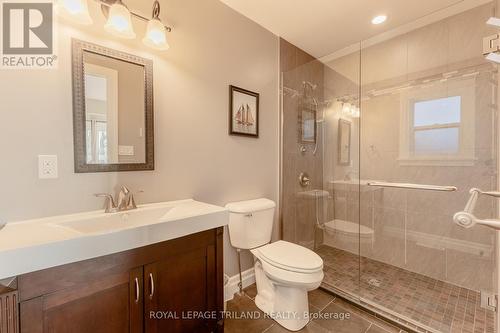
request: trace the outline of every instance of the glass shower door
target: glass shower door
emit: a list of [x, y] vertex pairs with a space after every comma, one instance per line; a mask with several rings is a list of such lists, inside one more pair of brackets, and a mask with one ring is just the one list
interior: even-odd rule
[[[370, 238], [360, 233], [360, 300], [368, 306], [411, 327], [416, 327], [432, 332], [494, 332], [495, 310], [482, 305], [480, 300], [496, 293], [496, 235], [491, 229], [480, 227], [465, 229], [455, 224], [453, 218], [455, 213], [464, 209], [471, 188], [478, 187], [484, 190], [497, 190], [498, 143], [496, 98], [498, 86], [497, 66], [485, 60], [482, 54], [482, 38], [494, 32], [485, 23], [493, 11], [492, 4], [486, 4], [371, 46], [363, 47], [361, 54], [362, 80], [360, 162], [361, 178], [377, 181], [360, 187], [360, 228], [367, 227], [374, 231]], [[475, 211], [477, 216], [493, 218], [498, 216], [496, 199], [481, 197]]]

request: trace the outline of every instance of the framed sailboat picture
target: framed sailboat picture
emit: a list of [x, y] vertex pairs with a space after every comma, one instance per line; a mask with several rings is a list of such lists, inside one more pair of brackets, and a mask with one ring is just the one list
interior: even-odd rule
[[229, 135], [239, 135], [253, 137], [259, 137], [259, 94], [231, 85], [230, 88], [230, 99], [229, 122]]

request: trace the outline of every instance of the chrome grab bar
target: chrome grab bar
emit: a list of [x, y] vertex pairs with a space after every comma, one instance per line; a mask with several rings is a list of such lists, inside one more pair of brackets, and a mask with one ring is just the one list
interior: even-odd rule
[[383, 182], [379, 182], [373, 181], [375, 182], [368, 182], [367, 185], [370, 186], [405, 189], [426, 190], [433, 191], [454, 192], [458, 190], [456, 186], [445, 186], [431, 185], [421, 184], [403, 183]]
[[486, 195], [498, 198], [500, 198], [500, 192], [495, 191], [485, 192], [477, 188], [472, 188], [469, 192], [471, 195], [463, 211], [456, 213], [453, 218], [454, 222], [458, 225], [464, 228], [471, 228], [477, 224], [482, 225], [498, 230], [500, 230], [500, 219], [478, 219], [473, 213], [475, 207], [479, 196], [482, 195]]

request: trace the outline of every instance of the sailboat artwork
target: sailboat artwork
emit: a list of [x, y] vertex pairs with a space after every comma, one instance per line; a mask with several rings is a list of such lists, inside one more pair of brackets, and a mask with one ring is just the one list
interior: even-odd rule
[[259, 94], [255, 93], [239, 88], [230, 85], [231, 90], [230, 123], [230, 134], [235, 135], [240, 135], [258, 137], [258, 112]]
[[250, 110], [250, 108], [248, 104], [245, 105], [241, 105], [238, 110], [235, 117], [236, 121], [239, 125], [246, 126], [253, 126], [255, 121]]

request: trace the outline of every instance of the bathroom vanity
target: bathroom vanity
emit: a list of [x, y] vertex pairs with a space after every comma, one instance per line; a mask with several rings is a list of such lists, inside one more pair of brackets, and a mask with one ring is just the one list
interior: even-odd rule
[[[222, 245], [223, 227], [229, 221], [226, 209], [191, 200], [141, 206], [135, 211], [110, 214], [94, 212], [8, 224], [0, 234], [0, 279], [16, 275], [18, 303], [20, 332], [27, 333], [58, 332], [218, 332], [223, 331], [223, 250]], [[11, 239], [12, 234], [34, 228], [32, 237], [17, 237], [17, 242]], [[3, 318], [0, 314], [0, 333]]]

